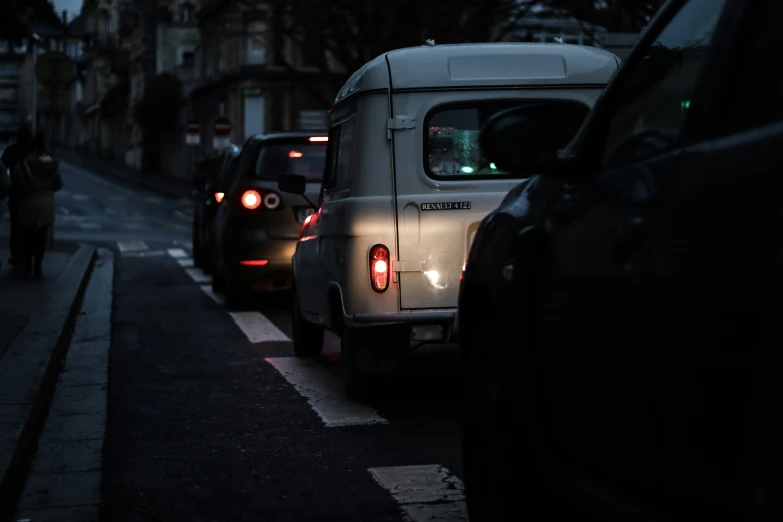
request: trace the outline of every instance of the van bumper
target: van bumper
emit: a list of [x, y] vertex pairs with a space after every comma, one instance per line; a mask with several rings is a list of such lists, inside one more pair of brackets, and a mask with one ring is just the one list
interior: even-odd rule
[[446, 310], [414, 311], [393, 312], [385, 313], [355, 314], [350, 317], [352, 323], [356, 326], [361, 327], [373, 325], [387, 325], [394, 324], [403, 326], [406, 325], [414, 326], [425, 325], [440, 325], [445, 327], [446, 339], [449, 341], [456, 341], [457, 337], [456, 323], [457, 313], [457, 309], [448, 309]]

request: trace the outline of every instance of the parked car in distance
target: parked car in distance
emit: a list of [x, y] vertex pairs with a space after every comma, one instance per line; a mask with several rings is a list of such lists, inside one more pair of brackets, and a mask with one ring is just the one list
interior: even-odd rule
[[[381, 55], [355, 72], [338, 94], [330, 114], [329, 151], [319, 209], [304, 225], [294, 256], [294, 351], [301, 356], [320, 354], [325, 328], [340, 335], [346, 390], [353, 396], [362, 396], [372, 373], [393, 371], [400, 358], [408, 355], [412, 343], [453, 341], [460, 271], [479, 223], [520, 180], [519, 175], [499, 168], [481, 156], [477, 140], [480, 128], [493, 114], [513, 107], [528, 106], [542, 119], [563, 122], [554, 138], [565, 146], [575, 133], [618, 66], [617, 56], [598, 48], [558, 44], [500, 43], [429, 46], [395, 50]], [[305, 190], [302, 178], [291, 174], [281, 179], [280, 190], [295, 193]]]
[[223, 184], [223, 202], [219, 205], [215, 219], [213, 288], [225, 292], [227, 307], [236, 308], [252, 293], [284, 290], [291, 288], [293, 271], [291, 261], [303, 222], [314, 212], [313, 205], [300, 195], [285, 194], [278, 190], [278, 181], [282, 175], [295, 174], [305, 180], [304, 193], [311, 202], [317, 200], [323, 177], [328, 139], [325, 132], [300, 132], [296, 131], [254, 136], [247, 140], [236, 160], [236, 165]]
[[222, 185], [229, 172], [235, 165], [240, 148], [233, 144], [223, 150], [218, 159], [217, 173], [213, 173], [203, 184], [203, 189], [194, 194], [195, 206], [192, 243], [194, 264], [201, 267], [206, 274], [210, 274], [213, 268], [212, 264], [213, 256], [213, 226], [218, 207], [223, 199]]
[[479, 226], [463, 274], [459, 307], [460, 350], [464, 396], [463, 469], [470, 520], [489, 522], [512, 520], [647, 520], [688, 521], [780, 520], [783, 513], [781, 349], [781, 291], [783, 132], [783, 79], [769, 64], [769, 49], [779, 48], [783, 6], [779, 0], [674, 0], [663, 7], [601, 97], [573, 142], [558, 155], [557, 119], [539, 120], [536, 110], [526, 107], [491, 118], [480, 137], [484, 154], [499, 167], [528, 176]]

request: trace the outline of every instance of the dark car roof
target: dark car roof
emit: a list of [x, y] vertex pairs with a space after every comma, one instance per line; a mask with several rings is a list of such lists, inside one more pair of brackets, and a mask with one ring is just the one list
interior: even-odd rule
[[312, 136], [328, 136], [328, 130], [312, 130], [310, 131], [293, 131], [281, 132], [266, 134], [257, 134], [252, 136], [251, 139], [255, 141], [264, 141], [291, 138], [306, 138]]

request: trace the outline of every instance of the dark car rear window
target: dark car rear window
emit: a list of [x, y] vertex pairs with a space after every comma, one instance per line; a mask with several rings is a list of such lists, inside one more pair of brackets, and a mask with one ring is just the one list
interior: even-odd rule
[[254, 178], [271, 181], [275, 181], [285, 174], [303, 175], [308, 181], [318, 182], [322, 180], [325, 164], [327, 147], [325, 142], [319, 142], [313, 143], [306, 140], [294, 140], [283, 142], [278, 141], [264, 144], [259, 153], [254, 174]]

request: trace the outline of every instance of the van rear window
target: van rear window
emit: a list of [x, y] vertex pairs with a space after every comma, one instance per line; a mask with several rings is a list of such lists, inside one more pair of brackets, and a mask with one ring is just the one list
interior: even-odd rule
[[263, 144], [259, 152], [253, 176], [257, 179], [269, 181], [277, 181], [284, 174], [303, 175], [308, 181], [317, 182], [322, 181], [326, 157], [327, 142], [310, 142], [306, 139], [281, 142], [276, 141]]
[[424, 156], [425, 170], [429, 176], [438, 179], [491, 178], [495, 177], [514, 178], [515, 174], [502, 171], [482, 156], [478, 141], [480, 131], [485, 122], [495, 114], [513, 108], [531, 104], [551, 103], [557, 105], [567, 127], [561, 135], [565, 138], [562, 146], [565, 147], [574, 136], [588, 114], [590, 109], [582, 103], [546, 100], [513, 100], [515, 101], [481, 102], [440, 107], [430, 112], [426, 121], [428, 133], [425, 137]]

